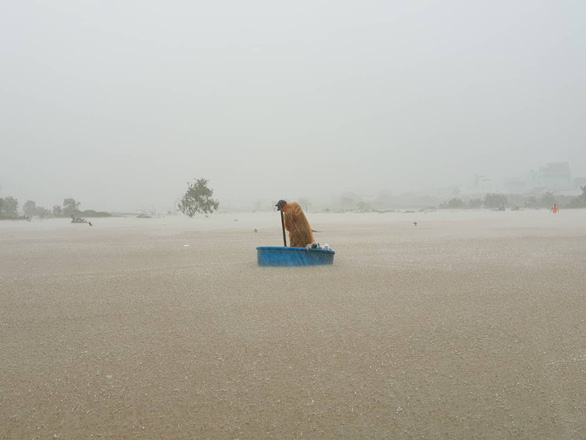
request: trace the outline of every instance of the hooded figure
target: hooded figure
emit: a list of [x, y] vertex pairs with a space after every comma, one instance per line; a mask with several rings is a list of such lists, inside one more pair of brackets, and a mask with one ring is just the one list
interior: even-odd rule
[[312, 232], [312, 230], [303, 212], [301, 206], [297, 203], [288, 203], [284, 200], [280, 200], [277, 205], [277, 209], [283, 211], [285, 228], [289, 233], [290, 247], [305, 247], [309, 244], [315, 242]]

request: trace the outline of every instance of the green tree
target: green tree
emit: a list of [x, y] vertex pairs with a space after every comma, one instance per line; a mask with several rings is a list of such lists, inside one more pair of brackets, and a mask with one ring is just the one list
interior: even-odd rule
[[23, 211], [26, 216], [31, 217], [37, 214], [37, 207], [35, 202], [31, 200], [29, 200], [24, 203], [23, 207]]
[[2, 211], [0, 212], [0, 216], [8, 217], [10, 218], [14, 218], [18, 217], [18, 209], [19, 203], [17, 199], [9, 196], [4, 198], [3, 197], [2, 207]]
[[178, 205], [178, 207], [182, 212], [192, 218], [197, 213], [211, 213], [217, 210], [220, 203], [212, 198], [213, 193], [213, 189], [207, 188], [208, 180], [204, 178], [199, 179], [194, 179], [195, 183], [187, 183], [188, 188]]
[[63, 215], [68, 216], [70, 216], [78, 213], [79, 212], [79, 208], [80, 202], [76, 202], [75, 199], [71, 198], [66, 198], [68, 199], [64, 199], [63, 206]]

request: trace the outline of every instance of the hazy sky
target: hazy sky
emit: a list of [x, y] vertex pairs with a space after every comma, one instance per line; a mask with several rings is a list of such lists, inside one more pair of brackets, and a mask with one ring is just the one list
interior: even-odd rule
[[586, 4], [583, 0], [455, 1], [154, 1], [6, 0], [0, 7], [0, 196], [11, 195], [49, 207], [70, 196], [82, 202], [81, 209], [118, 210], [157, 206], [160, 210], [171, 208], [192, 177], [207, 177], [220, 202], [323, 196], [351, 190], [372, 193], [471, 183], [473, 175], [522, 176], [530, 169], [557, 161], [569, 161], [574, 176], [586, 176], [585, 104], [586, 100]]

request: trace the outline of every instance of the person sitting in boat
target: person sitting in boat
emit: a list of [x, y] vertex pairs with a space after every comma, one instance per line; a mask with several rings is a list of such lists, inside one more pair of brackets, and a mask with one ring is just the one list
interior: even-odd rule
[[289, 245], [292, 247], [306, 247], [307, 245], [315, 242], [311, 227], [300, 205], [296, 202], [288, 203], [284, 200], [280, 200], [277, 204], [277, 209], [283, 212], [284, 216], [284, 225], [286, 230], [289, 231]]

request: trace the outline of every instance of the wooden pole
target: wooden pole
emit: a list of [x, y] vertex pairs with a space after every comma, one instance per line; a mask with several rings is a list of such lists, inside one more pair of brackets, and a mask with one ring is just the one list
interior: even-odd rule
[[287, 247], [286, 237], [285, 230], [284, 221], [283, 212], [281, 209], [280, 214], [281, 212], [281, 217], [282, 229], [283, 235], [284, 247]]

